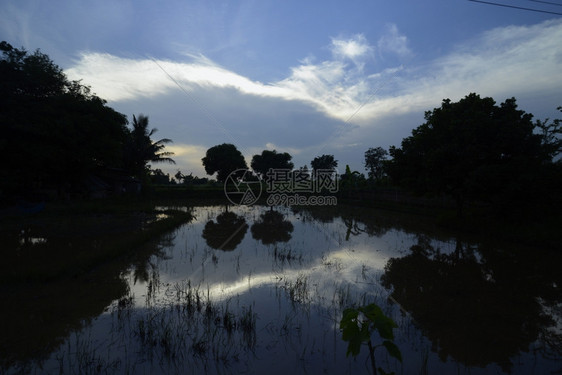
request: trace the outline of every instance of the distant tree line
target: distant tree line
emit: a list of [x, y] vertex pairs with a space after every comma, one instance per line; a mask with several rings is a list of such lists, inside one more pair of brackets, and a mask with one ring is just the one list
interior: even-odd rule
[[106, 105], [106, 101], [91, 93], [90, 89], [79, 81], [69, 81], [63, 72], [49, 57], [38, 50], [30, 54], [24, 49], [15, 48], [3, 40], [0, 45], [0, 152], [8, 156], [8, 160], [0, 170], [0, 201], [9, 202], [20, 199], [43, 198], [47, 196], [58, 197], [84, 193], [93, 185], [92, 178], [102, 175], [110, 179], [134, 178], [140, 182], [148, 182], [149, 162], [173, 162], [171, 153], [163, 150], [169, 139], [151, 140], [156, 129], [149, 129], [147, 116], [133, 116], [132, 126], [128, 127], [127, 117]]
[[[562, 207], [562, 119], [532, 121], [533, 115], [517, 109], [515, 98], [508, 99], [499, 105], [491, 98], [481, 98], [478, 94], [471, 93], [457, 103], [445, 98], [441, 106], [425, 113], [426, 122], [413, 130], [412, 135], [403, 139], [400, 147], [391, 146], [388, 151], [381, 147], [371, 147], [364, 154], [364, 163], [368, 177], [346, 166], [345, 173], [340, 176], [340, 188], [345, 189], [354, 188], [367, 189], [378, 186], [395, 187], [408, 190], [417, 195], [448, 197], [454, 201], [460, 216], [467, 205], [476, 202], [490, 205], [500, 212], [532, 207], [547, 207], [551, 210]], [[235, 169], [248, 169], [243, 156], [232, 143], [211, 147], [202, 161], [206, 171], [210, 175], [217, 173], [217, 180], [222, 181]], [[266, 179], [268, 169], [293, 169], [291, 154], [265, 150], [260, 154], [252, 157], [251, 167], [262, 179]], [[335, 170], [338, 164], [333, 155], [321, 155], [311, 161], [312, 172], [321, 169]], [[309, 172], [305, 165], [298, 170]]]
[[[143, 115], [133, 116], [131, 124], [124, 115], [114, 110], [79, 81], [69, 81], [59, 66], [38, 50], [32, 53], [13, 47], [8, 42], [0, 42], [0, 151], [8, 160], [0, 170], [0, 202], [48, 196], [57, 197], [88, 193], [99, 177], [116, 181], [129, 178], [141, 183], [174, 184], [209, 184], [212, 180], [177, 173], [172, 177], [158, 169], [152, 170], [149, 163], [162, 162], [174, 163], [171, 152], [164, 151], [170, 139], [153, 140], [156, 129], [150, 129], [148, 117]], [[499, 105], [491, 98], [472, 93], [457, 102], [445, 99], [439, 107], [425, 113], [425, 122], [413, 130], [411, 135], [402, 140], [400, 147], [392, 146], [387, 150], [381, 147], [371, 147], [364, 154], [367, 177], [346, 165], [345, 172], [339, 176], [341, 189], [368, 189], [379, 186], [399, 187], [421, 196], [448, 197], [454, 201], [460, 216], [466, 207], [476, 202], [489, 205], [501, 212], [532, 207], [555, 213], [562, 205], [562, 119], [533, 120], [533, 115], [518, 109], [515, 98], [507, 99]], [[317, 156], [310, 162], [311, 170], [306, 165], [295, 169], [290, 153], [264, 150], [253, 156], [249, 165], [260, 178], [267, 179], [269, 169], [286, 169], [313, 176], [319, 170], [336, 171], [339, 162], [330, 154]], [[206, 173], [223, 182], [233, 170], [248, 168], [246, 161], [235, 145], [226, 143], [209, 148], [202, 160]]]
[[[231, 173], [237, 170], [247, 170], [248, 166], [241, 152], [237, 149], [235, 145], [226, 143], [214, 146], [208, 149], [205, 157], [201, 159], [207, 175], [212, 175], [216, 173], [218, 181], [224, 182]], [[268, 180], [268, 170], [293, 170], [292, 156], [288, 152], [281, 153], [274, 150], [263, 150], [261, 154], [253, 155], [250, 165], [252, 170], [263, 180]], [[315, 171], [319, 170], [336, 172], [338, 161], [334, 159], [334, 155], [323, 155], [314, 158], [311, 162], [312, 170], [309, 174], [314, 175]], [[306, 165], [298, 169], [301, 173], [309, 173]]]

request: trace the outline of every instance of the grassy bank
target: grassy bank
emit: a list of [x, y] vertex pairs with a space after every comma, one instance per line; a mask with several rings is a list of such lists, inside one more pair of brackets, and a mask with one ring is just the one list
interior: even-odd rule
[[127, 256], [191, 219], [190, 213], [182, 210], [156, 210], [153, 202], [133, 198], [125, 199], [85, 201], [68, 203], [48, 203], [43, 211], [33, 214], [7, 214], [0, 218], [0, 235], [3, 261], [0, 267], [0, 284], [19, 282], [44, 281], [76, 276], [86, 273], [100, 265], [120, 257]]

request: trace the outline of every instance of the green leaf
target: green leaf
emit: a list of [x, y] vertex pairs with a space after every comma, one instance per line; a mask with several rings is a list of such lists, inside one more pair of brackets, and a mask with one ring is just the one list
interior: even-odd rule
[[365, 316], [368, 319], [372, 322], [376, 322], [380, 316], [384, 316], [384, 315], [380, 307], [373, 303], [363, 307], [359, 308], [359, 309]]
[[349, 341], [355, 338], [359, 339], [360, 341], [361, 337], [361, 333], [356, 321], [352, 321], [345, 325], [343, 329], [342, 335], [342, 339], [345, 341]]
[[351, 354], [355, 357], [360, 353], [361, 343], [362, 343], [360, 339], [356, 337], [353, 337], [349, 342], [346, 354], [346, 356], [350, 356], [348, 355]]
[[399, 349], [393, 342], [386, 340], [383, 343], [383, 345], [387, 350], [390, 356], [391, 356], [397, 359], [401, 362], [402, 362], [402, 358], [401, 353]]
[[340, 321], [340, 329], [345, 329], [346, 325], [353, 324], [357, 325], [356, 321], [359, 313], [356, 309], [349, 308], [344, 310], [342, 318]]
[[380, 336], [384, 339], [393, 339], [394, 337], [393, 332], [393, 328], [397, 327], [393, 320], [385, 316], [382, 317], [381, 317], [375, 322], [375, 326]]
[[389, 340], [395, 339], [391, 328], [386, 325], [377, 325], [377, 329], [381, 338]]
[[346, 356], [353, 355], [354, 357], [359, 354], [362, 341], [368, 340], [370, 334], [367, 327], [363, 326], [359, 327], [359, 323], [358, 319], [359, 311], [355, 309], [349, 308], [344, 310], [342, 318], [340, 321], [340, 328], [342, 331], [342, 339], [348, 342], [348, 346]]

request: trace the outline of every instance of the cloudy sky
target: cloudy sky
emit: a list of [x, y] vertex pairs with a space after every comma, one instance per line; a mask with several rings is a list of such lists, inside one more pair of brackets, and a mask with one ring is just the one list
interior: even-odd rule
[[423, 122], [424, 112], [439, 106], [444, 97], [457, 101], [471, 92], [493, 97], [498, 103], [515, 96], [521, 108], [541, 119], [560, 117], [555, 107], [562, 105], [562, 15], [562, 0], [552, 0], [548, 3], [532, 0], [496, 0], [503, 4], [552, 12], [546, 13], [489, 5], [466, 0], [338, 1], [132, 1], [62, 1], [2, 0], [0, 4], [0, 39], [32, 51], [39, 48], [63, 68], [70, 79], [80, 79], [112, 107], [128, 116], [142, 113], [149, 116], [151, 127], [159, 128], [155, 138], [172, 138], [177, 166], [159, 165], [162, 169], [173, 174], [179, 169], [184, 173], [205, 176], [201, 160], [208, 148], [225, 142], [235, 144], [249, 162], [252, 156], [267, 148], [290, 153], [296, 166], [308, 165], [316, 155], [334, 154], [342, 173], [347, 163], [354, 170], [364, 171], [364, 152], [371, 147], [397, 145]]

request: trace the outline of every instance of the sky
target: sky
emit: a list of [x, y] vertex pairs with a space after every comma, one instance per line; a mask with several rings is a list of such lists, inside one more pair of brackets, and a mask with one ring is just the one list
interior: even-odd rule
[[[295, 167], [310, 166], [311, 159], [324, 154], [334, 155], [341, 173], [347, 166], [364, 174], [364, 153], [368, 148], [396, 146], [424, 121], [424, 112], [440, 106], [443, 99], [459, 100], [471, 93], [494, 98], [498, 104], [514, 96], [520, 108], [540, 119], [562, 117], [556, 108], [562, 105], [562, 15], [490, 5], [466, 0], [336, 1], [131, 1], [66, 1], [0, 0], [0, 39], [31, 51], [39, 49], [63, 69], [69, 79], [80, 80], [112, 107], [132, 120], [132, 115], [148, 115], [150, 127], [157, 128], [154, 139], [169, 138], [174, 142], [166, 147], [175, 153], [176, 165], [158, 164], [153, 166], [173, 175], [177, 170], [200, 177], [206, 176], [201, 160], [209, 147], [231, 142], [243, 153], [249, 165], [252, 157], [266, 149], [291, 153]], [[532, 0], [490, 0], [503, 4], [562, 14], [562, 0], [543, 2]]]

